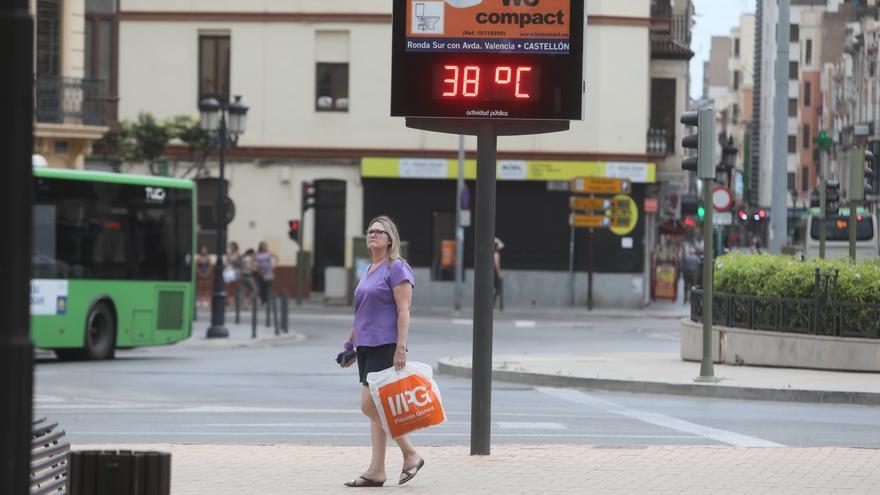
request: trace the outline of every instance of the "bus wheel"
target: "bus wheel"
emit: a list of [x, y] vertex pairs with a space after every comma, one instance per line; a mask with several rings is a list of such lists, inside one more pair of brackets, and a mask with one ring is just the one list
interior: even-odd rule
[[114, 358], [116, 326], [115, 319], [112, 312], [106, 303], [98, 302], [91, 310], [87, 318], [86, 323], [85, 348], [83, 351], [85, 359], [98, 360]]

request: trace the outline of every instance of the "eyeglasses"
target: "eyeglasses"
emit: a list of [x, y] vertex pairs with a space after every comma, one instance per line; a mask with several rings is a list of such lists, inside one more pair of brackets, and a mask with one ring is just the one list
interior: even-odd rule
[[389, 232], [383, 230], [377, 229], [371, 229], [366, 232], [367, 237], [368, 236], [374, 236], [387, 235], [388, 233]]

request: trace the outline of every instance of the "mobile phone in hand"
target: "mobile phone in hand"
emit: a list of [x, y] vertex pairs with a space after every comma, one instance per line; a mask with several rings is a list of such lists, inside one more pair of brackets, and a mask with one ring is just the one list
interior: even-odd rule
[[341, 366], [345, 366], [355, 359], [357, 354], [355, 350], [347, 350], [338, 354], [336, 358], [336, 362]]

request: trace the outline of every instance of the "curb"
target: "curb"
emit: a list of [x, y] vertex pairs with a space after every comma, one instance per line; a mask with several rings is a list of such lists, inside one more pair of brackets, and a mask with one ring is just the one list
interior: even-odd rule
[[269, 337], [258, 337], [257, 339], [243, 340], [215, 339], [208, 340], [204, 338], [188, 339], [179, 343], [175, 347], [180, 348], [203, 349], [224, 349], [247, 348], [270, 347], [274, 345], [291, 344], [298, 343], [306, 339], [306, 335], [291, 331], [289, 334]]
[[[789, 389], [771, 389], [751, 387], [723, 386], [711, 384], [679, 384], [659, 382], [606, 379], [534, 373], [493, 369], [492, 374], [493, 380], [537, 386], [580, 388], [620, 392], [676, 395], [731, 399], [776, 401], [829, 404], [880, 405], [880, 394], [867, 392], [826, 391]], [[447, 361], [438, 360], [438, 374], [467, 378], [471, 378], [471, 367], [451, 364]]]

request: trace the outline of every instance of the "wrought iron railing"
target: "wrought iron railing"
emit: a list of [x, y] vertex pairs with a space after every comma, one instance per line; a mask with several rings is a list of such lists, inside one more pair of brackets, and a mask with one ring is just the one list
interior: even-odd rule
[[647, 151], [649, 154], [664, 155], [671, 154], [674, 150], [674, 136], [668, 133], [666, 129], [658, 128], [649, 128], [647, 134]]
[[[717, 292], [713, 294], [712, 318], [713, 324], [732, 327], [802, 334], [880, 339], [880, 304], [868, 304], [840, 300], [836, 274], [821, 274], [817, 268], [814, 286], [814, 297], [810, 299], [742, 295]], [[695, 287], [691, 292], [691, 321], [702, 322], [703, 314], [703, 290]]]
[[59, 77], [38, 77], [35, 81], [35, 118], [37, 123], [45, 123], [100, 126], [109, 125], [109, 120], [107, 114], [108, 95], [104, 81]]

